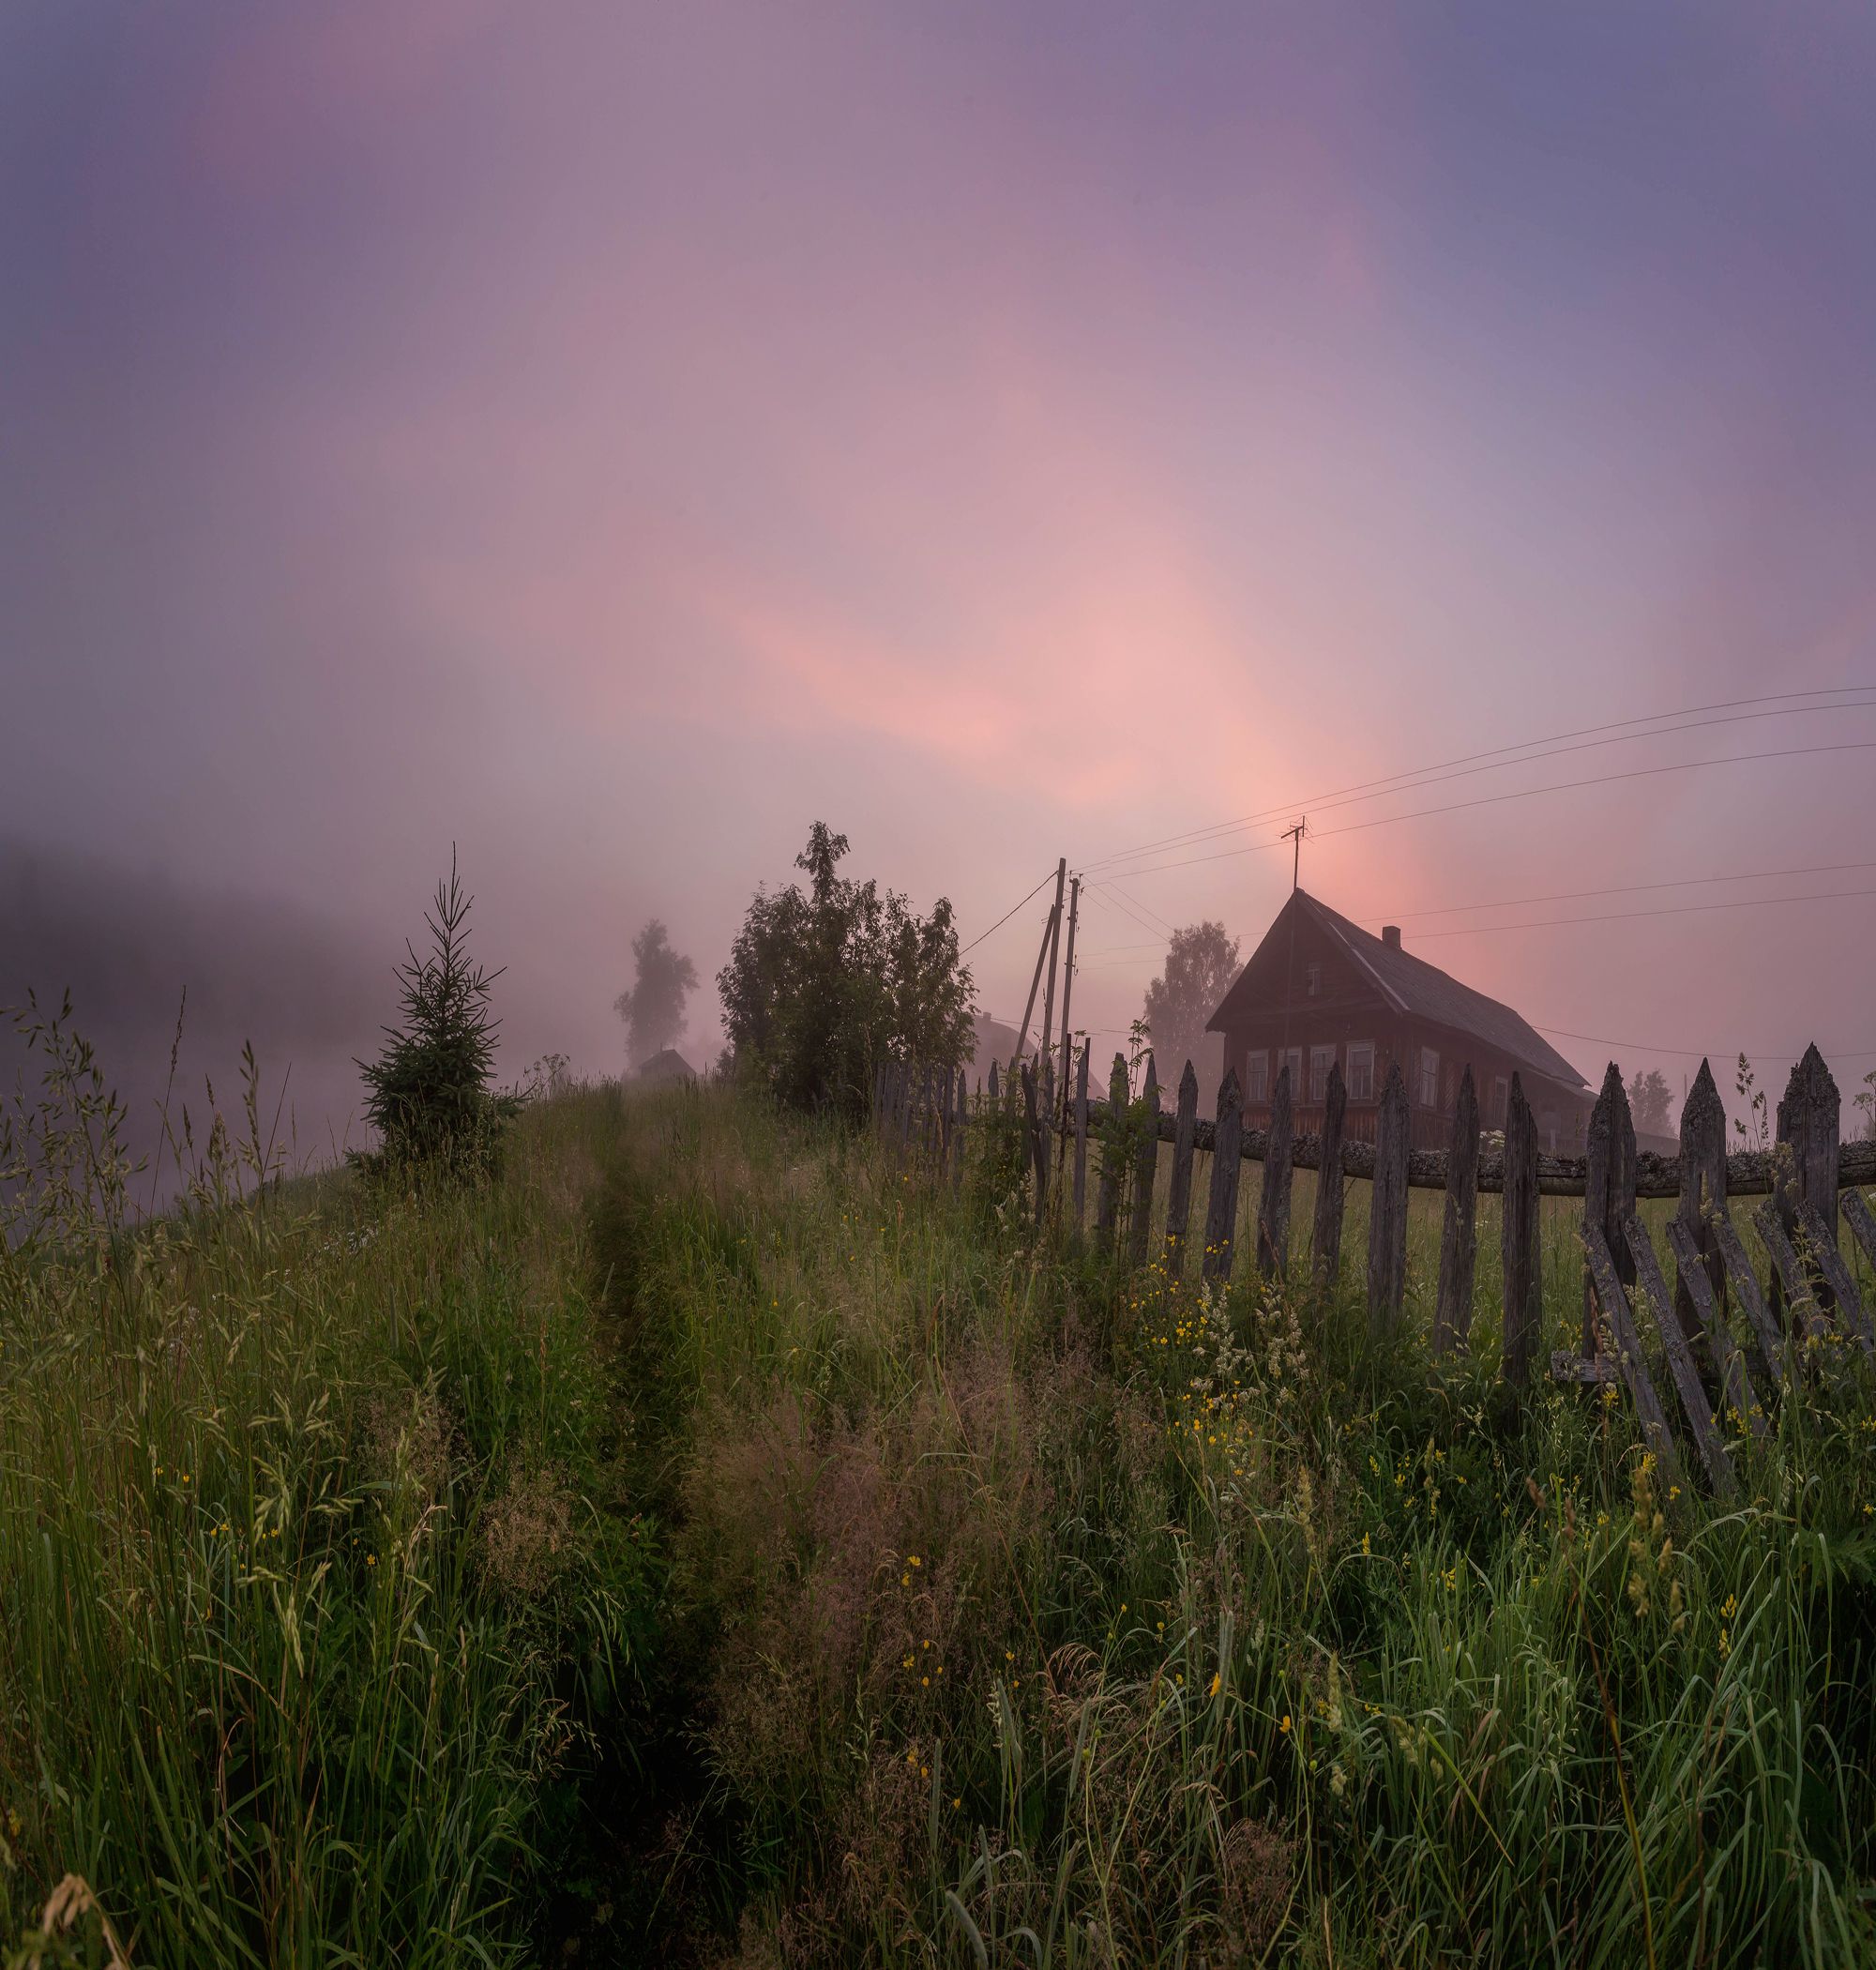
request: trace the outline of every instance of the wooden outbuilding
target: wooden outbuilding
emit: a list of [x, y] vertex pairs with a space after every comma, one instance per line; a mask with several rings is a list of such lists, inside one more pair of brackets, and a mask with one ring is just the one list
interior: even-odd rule
[[1237, 1071], [1247, 1126], [1265, 1126], [1278, 1072], [1289, 1063], [1294, 1127], [1301, 1133], [1320, 1129], [1329, 1069], [1339, 1064], [1348, 1094], [1346, 1130], [1351, 1138], [1373, 1141], [1377, 1102], [1391, 1063], [1399, 1063], [1409, 1098], [1413, 1147], [1447, 1147], [1462, 1072], [1471, 1066], [1482, 1129], [1492, 1131], [1505, 1123], [1511, 1074], [1517, 1072], [1536, 1123], [1540, 1148], [1566, 1154], [1581, 1149], [1594, 1096], [1582, 1078], [1520, 1014], [1403, 949], [1399, 929], [1386, 926], [1378, 938], [1299, 888], [1293, 892], [1207, 1024], [1223, 1038], [1224, 1068]]

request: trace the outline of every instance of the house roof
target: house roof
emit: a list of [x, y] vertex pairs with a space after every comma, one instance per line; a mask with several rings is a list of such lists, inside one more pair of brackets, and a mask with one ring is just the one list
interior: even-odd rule
[[1250, 972], [1291, 911], [1297, 911], [1344, 949], [1358, 972], [1368, 977], [1386, 1003], [1399, 1013], [1417, 1017], [1472, 1036], [1545, 1077], [1572, 1089], [1588, 1089], [1582, 1076], [1514, 1009], [1467, 986], [1426, 961], [1387, 944], [1299, 888], [1290, 899], [1208, 1023], [1208, 1030], [1223, 1031], [1231, 1015], [1251, 1009]]
[[634, 1073], [639, 1081], [656, 1083], [697, 1079], [696, 1070], [674, 1049], [665, 1048], [640, 1063]]

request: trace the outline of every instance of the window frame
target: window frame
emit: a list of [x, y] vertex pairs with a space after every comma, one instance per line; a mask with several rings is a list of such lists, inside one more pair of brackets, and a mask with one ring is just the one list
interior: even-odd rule
[[1439, 1108], [1439, 1081], [1441, 1056], [1438, 1049], [1423, 1044], [1418, 1048], [1418, 1069], [1416, 1081], [1420, 1106], [1437, 1112]]
[[1248, 1103], [1262, 1104], [1268, 1101], [1270, 1085], [1269, 1053], [1268, 1048], [1251, 1048], [1247, 1050], [1245, 1100]]
[[[1370, 1040], [1346, 1043], [1344, 1068], [1348, 1099], [1353, 1102], [1371, 1102], [1375, 1099], [1376, 1071], [1376, 1043]], [[1364, 1084], [1358, 1087], [1355, 1080], [1358, 1053], [1361, 1057], [1359, 1065], [1364, 1076]]]
[[1338, 1048], [1332, 1043], [1324, 1045], [1311, 1045], [1308, 1051], [1308, 1076], [1309, 1100], [1313, 1106], [1325, 1103], [1327, 1078], [1336, 1064]]

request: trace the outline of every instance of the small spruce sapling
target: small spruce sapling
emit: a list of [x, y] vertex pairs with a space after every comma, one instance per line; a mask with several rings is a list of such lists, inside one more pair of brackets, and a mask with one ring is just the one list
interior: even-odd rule
[[357, 1159], [378, 1173], [489, 1174], [496, 1165], [504, 1128], [522, 1105], [514, 1096], [497, 1094], [491, 1088], [498, 1021], [490, 1014], [492, 984], [500, 975], [471, 960], [467, 947], [467, 922], [474, 900], [461, 887], [453, 847], [449, 877], [439, 885], [428, 917], [431, 948], [423, 958], [407, 943], [407, 962], [397, 968], [403, 1022], [386, 1031], [387, 1042], [375, 1063], [358, 1062], [367, 1088], [366, 1114], [383, 1143], [377, 1155]]

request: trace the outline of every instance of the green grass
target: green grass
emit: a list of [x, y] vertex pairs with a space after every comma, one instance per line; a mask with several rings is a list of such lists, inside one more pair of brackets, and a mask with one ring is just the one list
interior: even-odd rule
[[[87, 1262], [12, 1270], [0, 1291], [0, 1915], [16, 1937], [68, 1872], [84, 1877], [138, 1964], [620, 1962], [776, 1964], [1835, 1964], [1870, 1959], [1876, 1445], [1861, 1384], [1787, 1403], [1769, 1442], [1738, 1447], [1744, 1503], [1723, 1509], [1643, 1464], [1626, 1404], [1546, 1384], [1513, 1404], [1494, 1386], [1496, 1226], [1484, 1207], [1475, 1353], [1436, 1367], [1425, 1353], [1440, 1199], [1415, 1193], [1407, 1333], [1377, 1349], [1358, 1293], [1366, 1236], [1355, 1186], [1337, 1293], [1260, 1293], [1247, 1272], [1213, 1299], [1031, 1235], [987, 1156], [958, 1196], [843, 1133], [716, 1089], [631, 1102], [589, 1091], [530, 1108], [494, 1185], [390, 1201], [337, 1180], [181, 1214]], [[1567, 1204], [1545, 1211], [1546, 1349], [1574, 1337], [1581, 1290]]]

